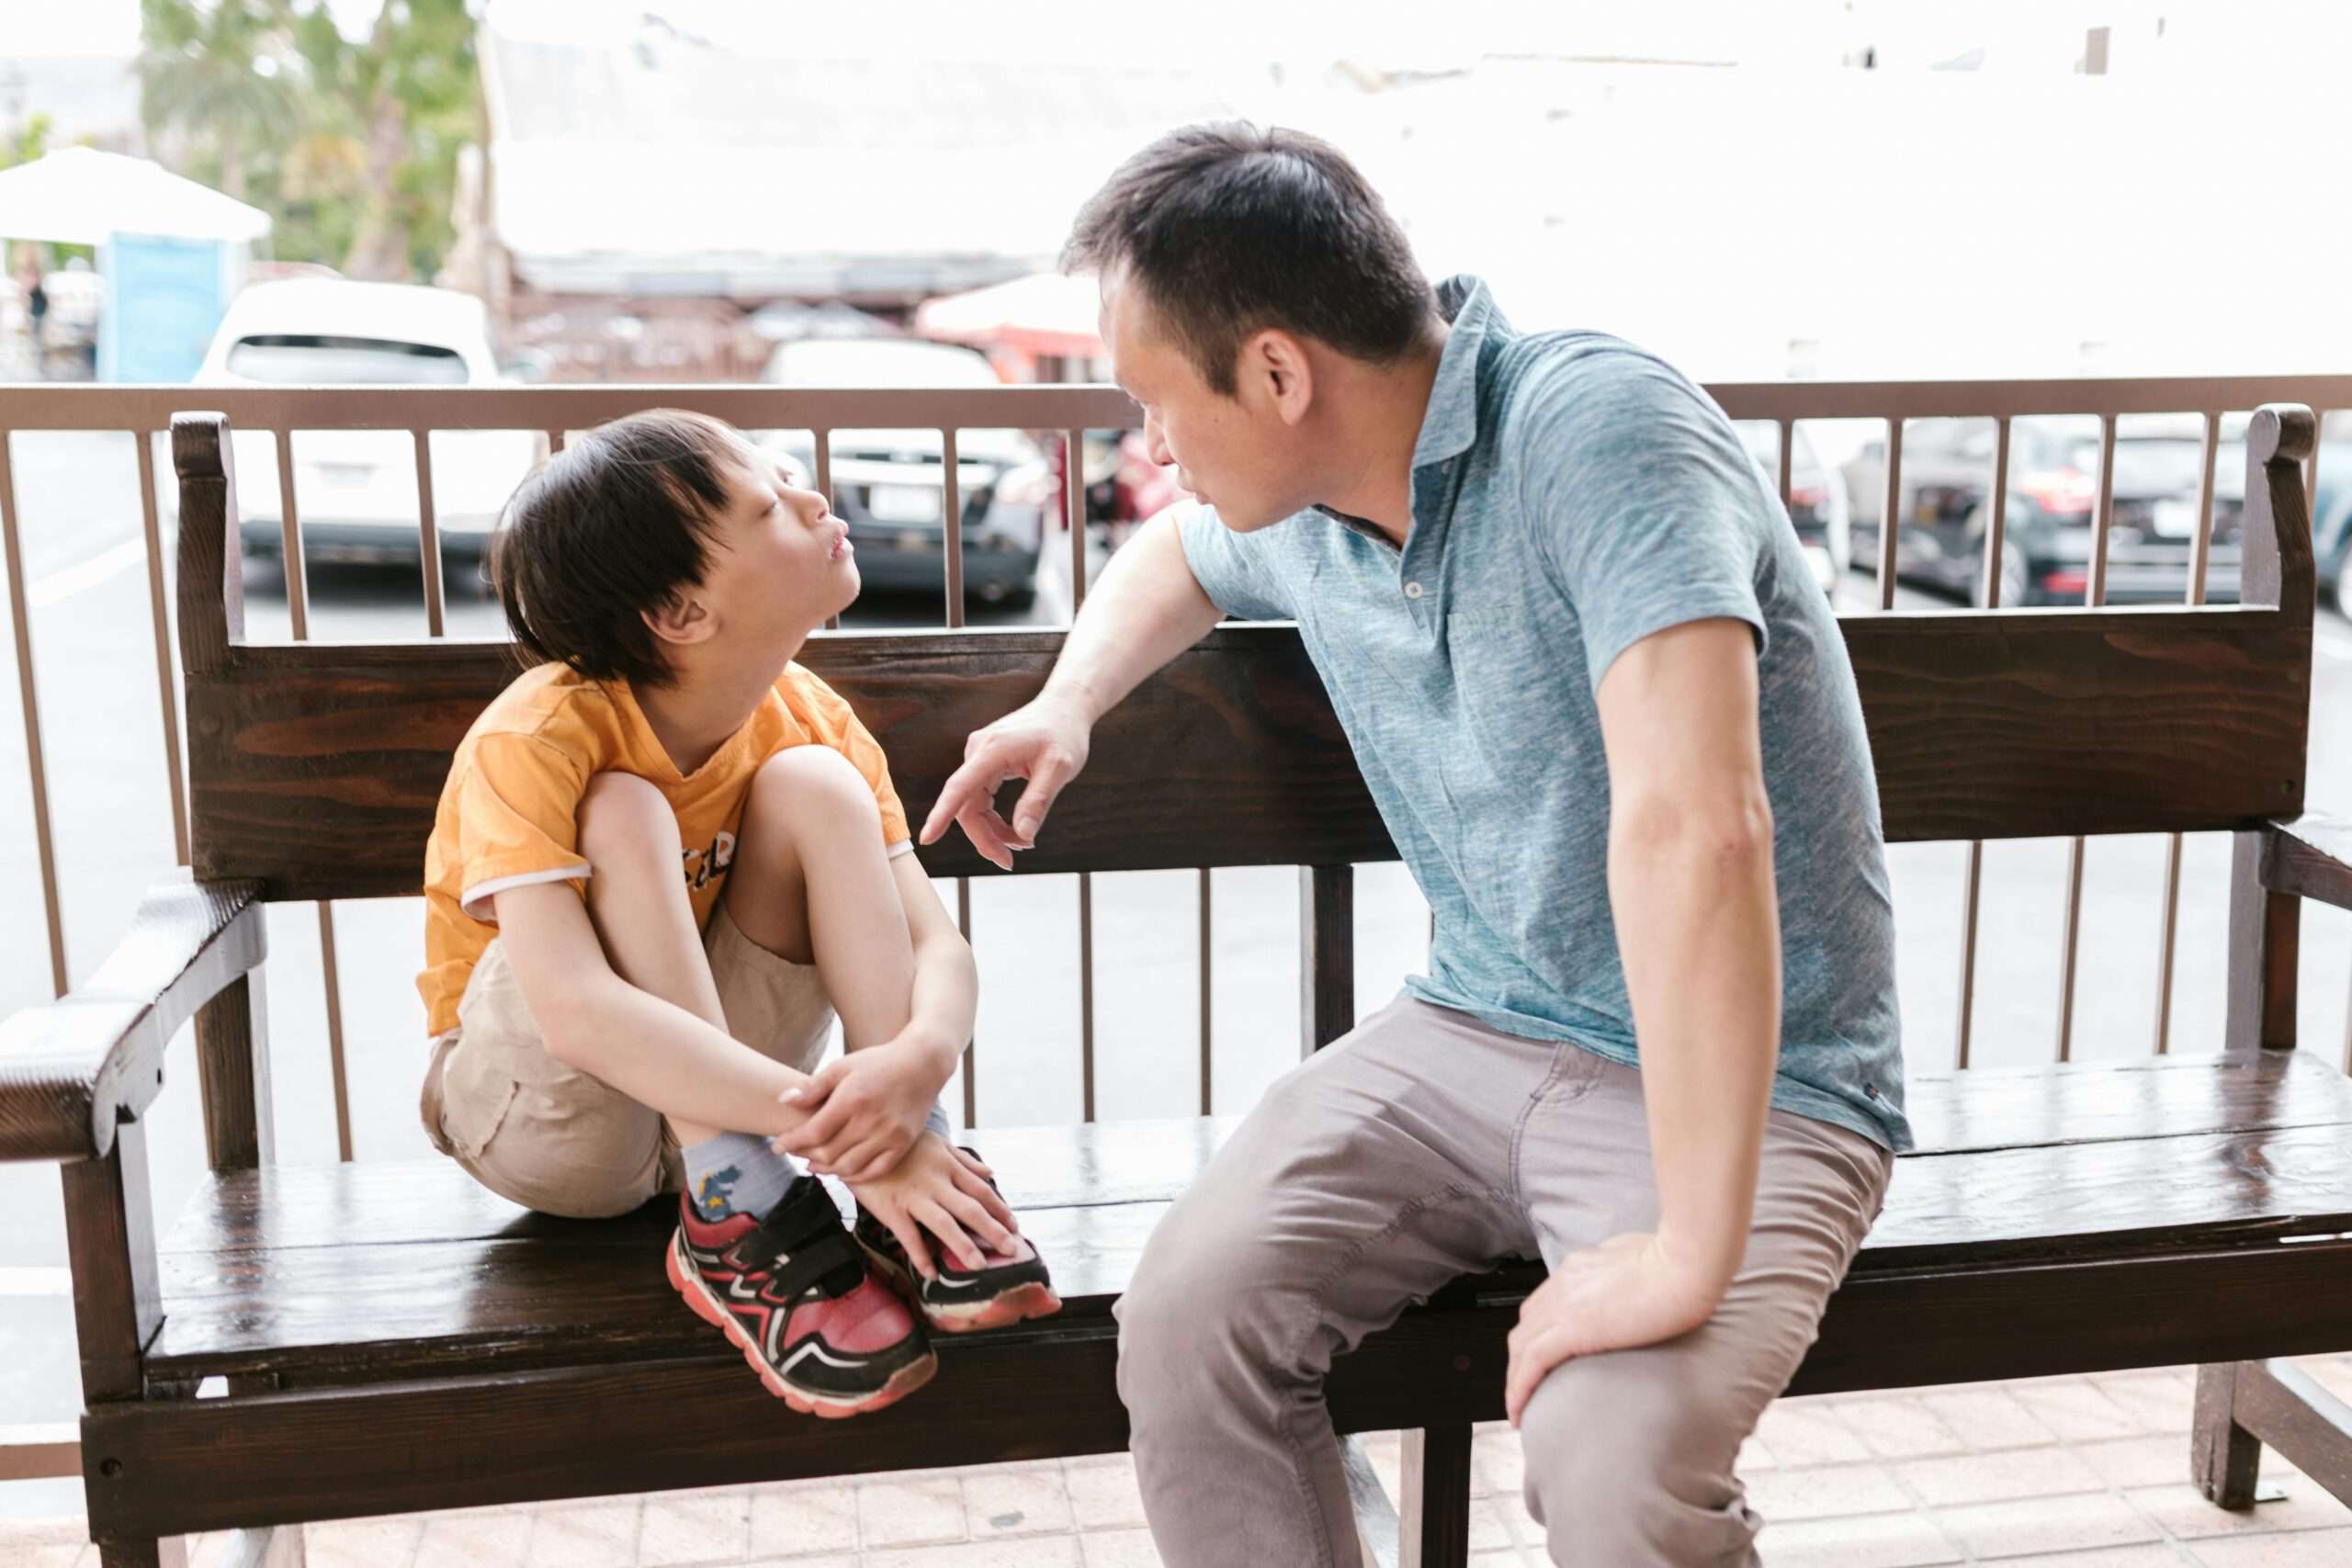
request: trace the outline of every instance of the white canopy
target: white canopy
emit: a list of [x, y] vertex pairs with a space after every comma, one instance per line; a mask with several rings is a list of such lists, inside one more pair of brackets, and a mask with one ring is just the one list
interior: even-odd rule
[[272, 220], [265, 211], [171, 173], [151, 161], [75, 146], [0, 173], [0, 238], [96, 245], [116, 232], [248, 243], [268, 234]]

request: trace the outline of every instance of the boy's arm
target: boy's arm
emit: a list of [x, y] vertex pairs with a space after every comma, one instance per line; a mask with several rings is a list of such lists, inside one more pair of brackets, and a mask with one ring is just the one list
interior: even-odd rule
[[895, 1166], [926, 1126], [945, 1137], [949, 1131], [935, 1100], [953, 1075], [972, 1032], [977, 1009], [978, 976], [971, 950], [940, 901], [926, 872], [911, 853], [892, 860], [892, 873], [907, 918], [914, 964], [910, 1021], [896, 1036], [862, 1046], [828, 1064], [816, 1076], [797, 1103], [813, 1113], [806, 1124], [779, 1145], [806, 1158], [820, 1174], [837, 1174], [854, 1183], [874, 1179]]
[[493, 895], [500, 932], [526, 1004], [549, 1055], [668, 1117], [709, 1127], [774, 1137], [798, 1131], [808, 1112], [783, 1097], [808, 1084], [808, 1076], [777, 1063], [686, 1010], [628, 983], [612, 968], [576, 887], [565, 883], [541, 883], [509, 888]]

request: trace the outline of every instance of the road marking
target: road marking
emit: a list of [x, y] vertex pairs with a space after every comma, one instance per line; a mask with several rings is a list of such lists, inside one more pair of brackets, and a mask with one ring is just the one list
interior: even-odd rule
[[2330, 626], [2324, 621], [2314, 626], [2315, 649], [2329, 659], [2342, 662], [2352, 662], [2352, 634]]
[[135, 537], [123, 540], [88, 559], [35, 580], [28, 588], [27, 597], [29, 607], [41, 610], [54, 606], [107, 581], [145, 560], [144, 540]]

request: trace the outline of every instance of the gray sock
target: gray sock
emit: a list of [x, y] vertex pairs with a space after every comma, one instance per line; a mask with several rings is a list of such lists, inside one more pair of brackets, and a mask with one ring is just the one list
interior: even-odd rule
[[701, 1219], [711, 1223], [737, 1213], [763, 1215], [782, 1199], [801, 1170], [795, 1161], [775, 1150], [764, 1136], [728, 1131], [683, 1150], [687, 1187]]

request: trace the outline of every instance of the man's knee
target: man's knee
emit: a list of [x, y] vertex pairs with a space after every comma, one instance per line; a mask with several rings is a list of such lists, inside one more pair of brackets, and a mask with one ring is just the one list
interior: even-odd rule
[[1200, 1202], [1197, 1192], [1178, 1203], [1156, 1229], [1115, 1311], [1119, 1325], [1119, 1383], [1132, 1408], [1182, 1399], [1239, 1380], [1252, 1384], [1296, 1376], [1281, 1329], [1299, 1326], [1295, 1313], [1306, 1310], [1282, 1279], [1281, 1259], [1236, 1224], [1227, 1205]]
[[1733, 1473], [1737, 1450], [1753, 1419], [1724, 1389], [1674, 1365], [1663, 1355], [1631, 1352], [1581, 1359], [1556, 1368], [1531, 1398], [1521, 1423], [1527, 1506], [1545, 1530], [1556, 1562], [1573, 1564], [1659, 1561], [1709, 1565], [1747, 1563], [1757, 1525]]
[[616, 771], [594, 774], [583, 792], [577, 818], [581, 852], [594, 863], [610, 863], [616, 854], [650, 853], [662, 855], [666, 864], [674, 864], [682, 842], [677, 819], [667, 799], [654, 784], [639, 776]]

